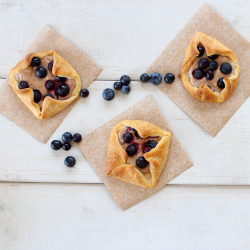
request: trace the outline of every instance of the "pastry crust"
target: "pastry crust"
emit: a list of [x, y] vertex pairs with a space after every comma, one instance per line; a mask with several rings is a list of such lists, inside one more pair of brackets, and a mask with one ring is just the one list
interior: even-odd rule
[[[171, 133], [163, 130], [156, 126], [151, 123], [141, 120], [125, 120], [116, 125], [113, 129], [108, 143], [107, 164], [106, 166], [107, 174], [108, 175], [133, 184], [148, 188], [154, 188], [161, 173], [163, 168], [165, 165], [168, 153], [171, 136]], [[118, 139], [118, 132], [125, 126], [127, 126], [136, 129], [142, 138], [146, 138], [150, 136], [157, 136], [161, 137], [161, 138], [156, 147], [151, 150], [143, 155], [149, 164], [150, 173], [144, 174], [139, 170], [132, 164], [126, 163], [128, 156], [126, 152], [122, 147]]]
[[[81, 86], [80, 77], [71, 65], [54, 50], [36, 53], [32, 53], [28, 55], [13, 68], [11, 69], [9, 79], [9, 83], [18, 96], [24, 103], [33, 113], [37, 118], [42, 119], [47, 119], [59, 112], [65, 108], [73, 101], [79, 96]], [[53, 56], [54, 63], [52, 70], [52, 74], [71, 79], [75, 79], [76, 85], [72, 92], [70, 98], [63, 100], [58, 100], [51, 98], [45, 98], [42, 105], [42, 109], [37, 103], [34, 102], [33, 97], [33, 90], [30, 88], [23, 89], [19, 89], [18, 84], [16, 77], [19, 73], [29, 67], [33, 57], [43, 58], [47, 56]]]
[[[223, 102], [232, 94], [236, 87], [240, 70], [238, 64], [238, 60], [232, 51], [215, 39], [198, 31], [188, 46], [179, 76], [183, 84], [188, 91], [195, 97], [200, 100], [208, 102]], [[204, 82], [199, 87], [193, 86], [190, 82], [189, 74], [189, 70], [193, 63], [196, 58], [199, 54], [197, 47], [200, 43], [205, 49], [205, 53], [209, 56], [216, 54], [228, 57], [232, 66], [234, 73], [231, 77], [224, 77], [225, 88], [220, 92], [215, 92], [210, 89]]]

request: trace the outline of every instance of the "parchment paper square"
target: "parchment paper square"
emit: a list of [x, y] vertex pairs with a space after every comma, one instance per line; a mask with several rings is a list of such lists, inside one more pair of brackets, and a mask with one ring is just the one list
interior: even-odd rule
[[[116, 201], [123, 210], [130, 208], [158, 190], [192, 166], [191, 162], [175, 136], [172, 132], [155, 104], [150, 96], [147, 97], [138, 102], [108, 122], [98, 128], [91, 133], [84, 137], [79, 146], [82, 152], [106, 186]], [[144, 120], [152, 123], [163, 129], [172, 133], [167, 161], [159, 179], [156, 187], [152, 189], [148, 188], [145, 188], [130, 184], [106, 175], [106, 168], [107, 148], [112, 129], [115, 125], [124, 120]]]
[[[154, 72], [160, 72], [164, 77], [166, 73], [171, 72], [177, 77], [173, 84], [169, 84], [163, 83], [157, 86], [160, 90], [204, 128], [213, 136], [216, 136], [223, 127], [250, 95], [250, 86], [249, 82], [250, 76], [250, 71], [247, 66], [250, 64], [250, 43], [235, 30], [211, 8], [207, 4], [203, 4], [196, 14], [191, 18], [185, 26], [170, 43], [158, 57], [146, 72], [150, 74]], [[239, 61], [240, 73], [237, 87], [231, 97], [223, 103], [210, 103], [199, 101], [188, 92], [184, 87], [181, 81], [178, 77], [187, 47], [193, 37], [198, 30], [216, 39], [234, 52]]]
[[[1, 85], [0, 98], [0, 111], [6, 116], [24, 129], [43, 143], [46, 143], [79, 99], [74, 100], [68, 107], [52, 117], [46, 120], [41, 120], [35, 117], [33, 114], [19, 98], [7, 81]], [[24, 54], [23, 58], [28, 54], [34, 52], [40, 52], [53, 49], [55, 50], [72, 65], [79, 75], [82, 83], [82, 88], [88, 88], [90, 85], [97, 77], [101, 73], [102, 69], [92, 60], [89, 57], [74, 46], [48, 26], [45, 26], [40, 32]]]

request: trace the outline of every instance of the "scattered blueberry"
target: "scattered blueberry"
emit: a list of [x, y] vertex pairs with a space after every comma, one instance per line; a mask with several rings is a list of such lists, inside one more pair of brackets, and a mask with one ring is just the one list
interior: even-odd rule
[[144, 73], [140, 76], [140, 78], [141, 82], [145, 83], [149, 81], [150, 78], [148, 74]]
[[77, 143], [79, 143], [82, 139], [82, 137], [79, 133], [75, 133], [73, 136], [73, 141]]
[[35, 66], [39, 66], [41, 62], [41, 59], [37, 57], [33, 57], [31, 61], [31, 62], [30, 66], [35, 67]]
[[85, 88], [81, 90], [80, 93], [81, 97], [86, 98], [89, 96], [89, 90]]
[[50, 80], [48, 80], [45, 82], [45, 86], [47, 90], [53, 90], [55, 88], [55, 84], [54, 81]]
[[148, 161], [142, 156], [140, 157], [138, 157], [136, 161], [136, 165], [140, 168], [144, 168], [147, 167], [148, 163]]
[[130, 77], [126, 75], [122, 75], [124, 76], [121, 76], [120, 80], [123, 86], [124, 85], [129, 85], [131, 81]]
[[137, 152], [137, 148], [134, 144], [130, 144], [126, 149], [126, 151], [128, 155], [128, 156], [132, 156], [136, 154]]
[[68, 79], [66, 77], [62, 77], [56, 76], [56, 80], [63, 83]]
[[63, 149], [67, 151], [71, 149], [71, 144], [69, 143], [64, 143], [62, 146]]
[[75, 165], [76, 161], [74, 157], [70, 156], [69, 156], [65, 158], [64, 163], [67, 167], [73, 167]]
[[219, 54], [216, 54], [209, 56], [210, 59], [215, 60], [219, 57]]
[[150, 82], [154, 85], [159, 85], [162, 81], [162, 75], [159, 73], [155, 72], [151, 74], [150, 78]]
[[218, 87], [224, 89], [225, 88], [225, 84], [223, 80], [225, 78], [222, 77], [218, 79], [217, 83]]
[[126, 132], [123, 134], [123, 138], [124, 142], [129, 143], [133, 140], [133, 136], [130, 132]]
[[54, 61], [50, 61], [48, 64], [48, 66], [47, 66], [50, 71], [52, 71]]
[[205, 49], [200, 45], [198, 45], [197, 48], [199, 52], [199, 55], [196, 57], [202, 57], [205, 51]]
[[56, 94], [61, 97], [65, 97], [69, 94], [70, 90], [69, 86], [67, 84], [63, 83], [59, 85], [56, 89]]
[[22, 89], [29, 88], [29, 85], [27, 81], [20, 81], [18, 85], [19, 89]]
[[102, 93], [104, 99], [108, 101], [112, 100], [114, 98], [115, 94], [113, 90], [109, 88], [107, 88], [103, 91], [103, 95]]
[[51, 143], [51, 148], [55, 150], [59, 150], [62, 146], [62, 143], [58, 140], [53, 140]]
[[198, 79], [202, 79], [204, 77], [205, 73], [203, 70], [198, 68], [199, 69], [195, 69], [192, 73], [194, 77], [194, 78]]
[[209, 70], [206, 70], [205, 74], [205, 78], [208, 80], [212, 80], [214, 77], [214, 73], [211, 69], [207, 69]]
[[42, 99], [42, 95], [40, 91], [38, 90], [33, 90], [33, 98], [35, 103], [37, 103]]
[[55, 99], [55, 97], [54, 96], [50, 94], [46, 94], [43, 98], [44, 101], [45, 97], [47, 97], [47, 96], [52, 98]]
[[43, 67], [37, 67], [35, 73], [38, 78], [45, 78], [47, 75], [47, 69]]
[[207, 58], [203, 58], [199, 60], [198, 64], [200, 69], [206, 69], [209, 65], [209, 60]]
[[164, 81], [169, 84], [172, 84], [174, 82], [175, 78], [174, 74], [170, 73], [167, 73], [164, 78]]
[[129, 86], [123, 85], [125, 86], [122, 86], [121, 90], [123, 94], [129, 94], [131, 89], [130, 86]]
[[69, 143], [72, 139], [72, 134], [69, 132], [65, 132], [62, 136], [62, 140], [67, 143]]
[[228, 63], [223, 63], [222, 65], [221, 63], [220, 70], [223, 74], [230, 74], [232, 71], [232, 66]]
[[209, 64], [209, 68], [214, 71], [215, 70], [218, 68], [218, 64], [217, 61], [211, 61]]
[[122, 88], [122, 83], [120, 81], [116, 81], [116, 83], [115, 81], [113, 85], [114, 89], [119, 90]]

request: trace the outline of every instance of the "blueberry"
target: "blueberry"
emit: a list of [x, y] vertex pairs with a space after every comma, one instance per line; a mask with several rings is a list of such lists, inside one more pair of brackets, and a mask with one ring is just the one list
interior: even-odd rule
[[82, 139], [82, 137], [79, 133], [75, 133], [73, 136], [73, 141], [77, 143], [79, 143]]
[[209, 60], [207, 58], [203, 58], [199, 60], [198, 64], [200, 69], [206, 69], [209, 65]]
[[54, 150], [59, 150], [62, 146], [61, 142], [58, 140], [53, 140], [51, 143], [51, 148]]
[[151, 148], [155, 148], [157, 144], [157, 142], [155, 141], [149, 141], [144, 145], [146, 146], [150, 146]]
[[33, 57], [31, 61], [31, 62], [30, 66], [35, 67], [35, 66], [39, 66], [41, 62], [41, 59], [37, 57]]
[[50, 80], [48, 80], [45, 82], [45, 86], [47, 90], [53, 90], [55, 88], [55, 84], [54, 81]]
[[209, 68], [214, 71], [215, 70], [218, 68], [218, 64], [217, 61], [211, 61], [209, 64]]
[[130, 86], [129, 86], [123, 85], [125, 86], [122, 86], [121, 90], [123, 94], [129, 94], [131, 89]]
[[136, 165], [140, 168], [144, 168], [147, 167], [148, 163], [148, 161], [142, 156], [140, 157], [138, 157], [136, 161]]
[[70, 150], [71, 148], [71, 144], [69, 143], [64, 143], [62, 146], [62, 148], [66, 151]]
[[222, 77], [218, 79], [217, 84], [219, 88], [224, 89], [225, 88], [225, 84], [223, 80], [225, 78]]
[[211, 69], [207, 69], [209, 70], [206, 70], [205, 74], [205, 78], [208, 80], [212, 80], [214, 78], [214, 74], [212, 70]]
[[232, 66], [228, 63], [223, 63], [222, 65], [221, 63], [220, 70], [223, 74], [230, 74], [232, 71]]
[[210, 59], [215, 60], [219, 57], [219, 54], [216, 54], [209, 56]]
[[120, 80], [123, 86], [124, 85], [129, 85], [131, 81], [130, 77], [126, 75], [122, 75], [124, 76], [121, 76]]
[[150, 78], [150, 82], [154, 85], [159, 85], [162, 81], [162, 75], [159, 73], [155, 72], [151, 74]]
[[200, 45], [198, 45], [197, 48], [199, 52], [199, 55], [196, 57], [202, 57], [205, 51], [205, 49]]
[[144, 73], [140, 76], [140, 78], [141, 82], [145, 83], [149, 81], [149, 77], [150, 78], [148, 74]]
[[66, 77], [62, 77], [56, 76], [56, 80], [63, 83], [68, 79]]
[[54, 61], [50, 61], [47, 66], [50, 71], [52, 71]]
[[33, 99], [35, 103], [37, 103], [42, 99], [42, 95], [40, 91], [38, 90], [33, 90]]
[[131, 144], [127, 147], [126, 151], [128, 155], [128, 156], [132, 156], [136, 154], [137, 153], [137, 149], [136, 145], [132, 144]]
[[88, 89], [85, 88], [81, 90], [80, 93], [81, 97], [86, 98], [89, 96], [89, 92]]
[[123, 138], [124, 142], [129, 143], [133, 140], [133, 136], [130, 132], [126, 132], [123, 134]]
[[18, 85], [19, 89], [22, 89], [29, 88], [29, 85], [27, 81], [20, 81]]
[[61, 97], [65, 97], [69, 94], [70, 90], [69, 86], [67, 84], [63, 83], [57, 87], [56, 90], [56, 94]]
[[69, 156], [65, 158], [64, 163], [67, 167], [73, 167], [75, 165], [76, 161], [74, 157], [70, 156]]
[[43, 98], [44, 101], [45, 97], [47, 97], [47, 96], [52, 98], [55, 99], [55, 97], [54, 96], [50, 94], [46, 94]]
[[36, 76], [39, 78], [43, 78], [47, 76], [47, 69], [46, 69], [43, 67], [37, 67], [36, 70]]
[[195, 69], [192, 73], [195, 79], [202, 79], [204, 77], [205, 73], [203, 70], [198, 68], [199, 69]]
[[152, 150], [153, 149], [149, 146], [144, 146], [143, 153], [146, 153]]
[[175, 78], [174, 74], [170, 73], [167, 73], [164, 78], [164, 81], [169, 84], [172, 84], [174, 82]]
[[122, 88], [122, 83], [119, 81], [116, 82], [115, 81], [113, 85], [114, 89], [119, 90]]
[[112, 100], [114, 98], [115, 94], [113, 90], [109, 88], [107, 88], [103, 91], [103, 95], [102, 93], [104, 99], [108, 101]]
[[62, 140], [67, 143], [69, 143], [72, 139], [72, 134], [69, 132], [65, 132], [62, 136]]

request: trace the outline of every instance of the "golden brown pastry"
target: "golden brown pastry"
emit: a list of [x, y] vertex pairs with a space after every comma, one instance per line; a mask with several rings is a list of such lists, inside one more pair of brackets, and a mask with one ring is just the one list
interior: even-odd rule
[[125, 120], [116, 125], [113, 129], [108, 143], [107, 164], [106, 169], [108, 175], [136, 185], [148, 188], [154, 188], [165, 164], [167, 158], [171, 136], [171, 133], [163, 130], [151, 123], [141, 120]]
[[223, 102], [232, 94], [236, 87], [240, 70], [238, 64], [238, 60], [232, 51], [215, 39], [198, 31], [188, 46], [179, 76], [186, 89], [195, 97], [200, 100], [208, 102]]
[[81, 86], [80, 77], [71, 65], [54, 50], [29, 54], [10, 71], [9, 82], [18, 96], [37, 118], [42, 119], [47, 119], [64, 109], [74, 100], [79, 96]]

